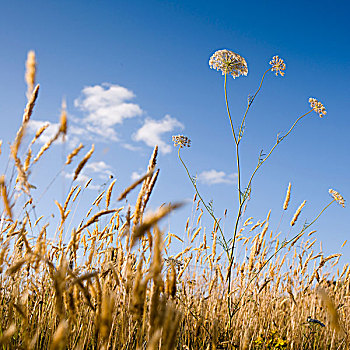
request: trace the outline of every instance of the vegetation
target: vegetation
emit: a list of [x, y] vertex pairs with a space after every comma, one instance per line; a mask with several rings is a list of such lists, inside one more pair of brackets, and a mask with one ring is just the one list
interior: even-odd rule
[[[181, 203], [163, 205], [155, 213], [145, 211], [159, 174], [156, 168], [158, 148], [153, 151], [145, 175], [119, 195], [120, 207], [110, 207], [115, 181], [110, 182], [108, 189], [100, 193], [79, 225], [71, 229], [67, 219], [73, 217], [82, 195], [91, 182], [81, 185], [75, 181], [93, 154], [94, 145], [78, 163], [65, 203], [56, 202], [60, 215], [55, 229], [47, 224], [44, 215], [37, 214], [36, 201], [31, 192], [30, 175], [32, 169], [55, 141], [67, 135], [67, 117], [64, 103], [58, 132], [32, 156], [37, 141], [48, 126], [41, 127], [27, 146], [24, 136], [39, 93], [39, 85], [35, 85], [36, 62], [34, 52], [28, 54], [26, 78], [28, 101], [20, 128], [11, 147], [11, 161], [14, 177], [9, 170], [0, 178], [2, 209], [0, 228], [0, 299], [0, 343], [3, 349], [343, 349], [348, 348], [350, 275], [349, 264], [338, 269], [339, 254], [326, 256], [315, 248], [316, 239], [311, 227], [328, 206], [336, 202], [344, 207], [344, 199], [337, 191], [329, 190], [332, 198], [310, 224], [305, 225], [289, 239], [280, 241], [280, 233], [269, 228], [270, 210], [263, 220], [243, 219], [251, 193], [253, 177], [276, 148], [289, 134], [300, 120], [315, 110], [321, 118], [327, 111], [317, 99], [310, 99], [310, 110], [298, 118], [285, 135], [277, 137], [276, 143], [267, 155], [260, 154], [259, 161], [243, 190], [241, 177], [239, 145], [244, 133], [245, 120], [269, 70], [283, 77], [285, 68], [283, 60], [275, 56], [264, 74], [257, 92], [250, 98], [239, 128], [235, 129], [229, 108], [226, 87], [228, 76], [238, 77], [247, 74], [248, 68], [245, 59], [229, 50], [219, 50], [210, 59], [211, 67], [220, 70], [224, 76], [224, 88], [227, 110], [234, 141], [238, 175], [238, 212], [232, 233], [225, 233], [211, 205], [204, 200], [180, 153], [183, 147], [190, 146], [190, 139], [181, 135], [172, 137], [181, 162], [195, 190], [191, 217], [186, 221], [184, 234], [163, 232], [157, 224], [160, 220], [179, 207]], [[139, 193], [134, 207], [122, 205], [125, 198], [137, 188]], [[213, 220], [213, 229], [202, 228], [202, 217], [207, 211]], [[68, 155], [65, 165], [74, 162], [82, 149], [81, 144]], [[304, 205], [305, 200], [291, 218], [290, 227], [294, 226]], [[291, 193], [290, 184], [282, 210], [287, 212]], [[180, 241], [184, 249], [173, 254], [173, 241]], [[241, 262], [236, 255], [237, 247], [245, 253]], [[20, 198], [27, 203], [20, 205]]]

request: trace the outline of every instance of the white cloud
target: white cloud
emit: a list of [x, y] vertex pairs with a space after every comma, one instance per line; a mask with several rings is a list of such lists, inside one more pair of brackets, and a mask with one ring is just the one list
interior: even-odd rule
[[135, 172], [132, 172], [131, 176], [131, 180], [134, 181], [135, 181], [141, 178], [144, 174], [144, 173], [133, 171]]
[[118, 141], [117, 135], [113, 127], [117, 124], [122, 124], [124, 119], [133, 118], [142, 115], [143, 112], [139, 105], [129, 102], [127, 102], [135, 97], [134, 93], [124, 87], [117, 85], [104, 83], [100, 85], [90, 86], [84, 88], [80, 97], [74, 101], [74, 106], [86, 114], [82, 121], [87, 130], [91, 132], [113, 141]]
[[162, 134], [171, 132], [177, 128], [183, 129], [184, 125], [176, 119], [171, 117], [170, 115], [166, 115], [163, 119], [159, 120], [155, 120], [150, 118], [146, 118], [143, 126], [132, 136], [135, 141], [142, 141], [152, 148], [157, 144], [161, 152], [165, 154], [171, 152], [172, 146], [169, 145], [170, 141], [167, 140], [166, 143], [162, 138]]
[[142, 148], [138, 146], [135, 146], [131, 144], [127, 143], [123, 143], [122, 145], [121, 143], [122, 147], [124, 147], [126, 149], [133, 151], [138, 151], [138, 152], [142, 150]]
[[236, 182], [237, 178], [237, 173], [233, 174], [227, 174], [223, 171], [218, 171], [214, 169], [204, 171], [199, 174], [198, 179], [201, 182], [209, 185], [218, 184], [232, 184]]
[[110, 166], [103, 161], [98, 161], [100, 162], [94, 162], [88, 163], [85, 167], [86, 170], [88, 170], [93, 173], [97, 173], [101, 175], [111, 175], [112, 171], [112, 170], [111, 166]]
[[[90, 178], [94, 179], [91, 184], [87, 187], [92, 190], [101, 190], [101, 185], [107, 182], [109, 178], [109, 176], [113, 174], [113, 170], [111, 166], [107, 164], [103, 161], [96, 162], [91, 162], [86, 164], [82, 171], [79, 175], [76, 181], [83, 185], [85, 185]], [[74, 175], [75, 174], [71, 173], [63, 172], [63, 176], [68, 179], [73, 179]], [[103, 181], [99, 184], [96, 184], [96, 176]]]
[[[171, 152], [172, 147], [170, 139], [171, 135], [164, 135], [172, 132], [176, 129], [183, 129], [184, 125], [179, 121], [167, 114], [163, 118], [158, 120], [147, 117], [139, 105], [129, 101], [136, 97], [133, 92], [124, 87], [115, 84], [103, 83], [103, 84], [85, 87], [78, 98], [74, 100], [74, 106], [81, 112], [77, 115], [68, 114], [68, 134], [66, 140], [70, 148], [74, 148], [81, 142], [87, 141], [94, 142], [119, 142], [122, 147], [131, 151], [138, 152], [142, 149], [142, 144], [137, 142], [144, 142], [147, 146], [154, 147], [157, 143], [160, 151], [164, 154]], [[52, 123], [38, 120], [31, 120], [29, 124], [29, 131], [33, 134], [43, 125], [48, 123], [49, 126], [37, 142], [45, 143], [51, 139], [56, 133], [59, 127], [59, 123]], [[120, 127], [126, 119], [134, 118], [142, 116], [143, 125], [137, 129], [130, 130], [125, 127], [119, 133], [117, 127]], [[58, 143], [62, 142], [62, 138], [59, 138]], [[118, 136], [123, 134], [123, 138]]]

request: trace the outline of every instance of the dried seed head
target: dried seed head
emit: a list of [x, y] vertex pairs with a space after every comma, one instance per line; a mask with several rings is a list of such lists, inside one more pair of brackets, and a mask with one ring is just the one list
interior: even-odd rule
[[246, 76], [248, 73], [248, 69], [247, 64], [244, 58], [237, 54], [233, 52], [226, 49], [222, 49], [224, 50], [219, 50], [214, 53], [211, 57], [209, 61], [210, 68], [215, 69], [219, 71], [222, 70], [222, 75], [229, 74], [234, 78], [238, 77], [242, 75]]
[[345, 208], [345, 201], [343, 197], [336, 191], [332, 189], [329, 189], [329, 193], [334, 199], [334, 200], [344, 208]]
[[292, 220], [290, 224], [292, 226], [294, 226], [295, 222], [297, 221], [298, 217], [299, 216], [302, 209], [305, 206], [306, 200], [304, 200], [295, 213]]
[[286, 69], [286, 65], [283, 60], [284, 59], [279, 58], [279, 56], [274, 56], [270, 62], [269, 63], [272, 67], [272, 69], [270, 70], [274, 71], [276, 76], [278, 76], [279, 73], [282, 76], [284, 76], [284, 70]]
[[35, 52], [31, 50], [31, 51], [28, 52], [26, 64], [26, 68], [25, 79], [27, 86], [27, 98], [29, 99], [34, 87], [35, 83], [36, 67]]
[[47, 124], [45, 124], [38, 129], [35, 136], [31, 142], [30, 146], [31, 145], [33, 145], [36, 141], [43, 133], [50, 125], [48, 122]]
[[131, 190], [132, 190], [147, 179], [147, 178], [152, 176], [153, 174], [153, 170], [151, 170], [151, 171], [142, 176], [141, 178], [136, 181], [122, 192], [118, 198], [118, 202], [119, 201], [123, 199], [126, 198], [126, 197]]
[[26, 172], [27, 172], [29, 168], [30, 162], [32, 155], [32, 151], [29, 147], [29, 150], [28, 150], [24, 165], [23, 169], [25, 173]]
[[283, 206], [283, 210], [287, 210], [290, 199], [291, 185], [291, 183], [289, 183], [289, 184], [285, 200]]
[[66, 111], [67, 107], [65, 99], [63, 99], [62, 102], [61, 110], [60, 125], [60, 130], [59, 130], [65, 137], [67, 133], [67, 113]]
[[80, 150], [84, 147], [82, 143], [80, 143], [79, 146], [74, 149], [67, 157], [67, 159], [65, 165], [67, 165], [71, 163], [73, 158], [78, 154]]
[[88, 152], [79, 164], [75, 171], [73, 180], [76, 180], [81, 171], [85, 165], [92, 155], [94, 151], [94, 145], [93, 143], [89, 152]]
[[176, 293], [176, 270], [174, 264], [170, 264], [170, 272], [168, 278], [168, 295], [172, 297], [174, 300]]
[[22, 124], [23, 123], [24, 124], [28, 122], [29, 121], [33, 111], [36, 100], [37, 100], [40, 86], [38, 83], [35, 88], [31, 93], [28, 97], [28, 102], [24, 111]]
[[190, 147], [191, 141], [188, 137], [181, 135], [175, 135], [177, 136], [172, 136], [172, 140], [174, 143], [174, 147], [175, 147], [179, 146], [180, 148], [185, 147]]
[[309, 102], [312, 109], [317, 113], [318, 113], [321, 118], [327, 114], [326, 110], [322, 103], [317, 100], [318, 99], [313, 98], [309, 98]]
[[116, 180], [117, 179], [113, 180], [109, 187], [107, 191], [106, 198], [106, 208], [107, 210], [110, 204], [110, 202], [112, 191], [116, 181]]
[[9, 202], [9, 198], [7, 194], [7, 190], [5, 182], [5, 177], [3, 174], [0, 178], [0, 192], [2, 199], [3, 197], [4, 207], [6, 212], [9, 217], [12, 218], [12, 212], [11, 207]]

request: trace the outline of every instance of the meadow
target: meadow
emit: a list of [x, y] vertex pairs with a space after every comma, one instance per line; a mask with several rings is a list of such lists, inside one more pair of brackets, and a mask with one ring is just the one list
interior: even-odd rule
[[[63, 166], [76, 163], [74, 174], [65, 201], [55, 203], [60, 214], [55, 225], [45, 225], [47, 213], [41, 214], [36, 207], [37, 198], [32, 195], [31, 172], [38, 162], [50, 152], [52, 144], [65, 139], [69, 130], [66, 107], [63, 102], [59, 127], [55, 135], [41, 147], [36, 144], [48, 126], [42, 126], [30, 140], [26, 132], [41, 88], [35, 82], [37, 64], [34, 52], [29, 52], [26, 65], [27, 101], [20, 127], [10, 147], [10, 159], [1, 159], [3, 174], [0, 179], [1, 200], [0, 245], [1, 302], [0, 317], [0, 343], [3, 349], [343, 349], [349, 348], [350, 278], [350, 265], [340, 266], [340, 254], [325, 256], [312, 226], [330, 205], [346, 205], [343, 196], [334, 190], [329, 190], [329, 200], [311, 221], [287, 239], [282, 239], [280, 230], [270, 228], [270, 210], [264, 218], [249, 217], [249, 201], [254, 194], [253, 179], [262, 166], [302, 119], [313, 112], [323, 118], [327, 111], [320, 101], [310, 97], [308, 110], [299, 116], [284, 135], [280, 135], [269, 152], [260, 155], [257, 165], [248, 179], [243, 179], [240, 172], [240, 142], [244, 135], [246, 117], [261, 89], [267, 74], [284, 75], [286, 65], [280, 57], [273, 57], [255, 94], [250, 96], [243, 119], [237, 125], [231, 117], [226, 87], [227, 79], [247, 75], [248, 68], [244, 58], [228, 50], [219, 50], [210, 58], [209, 65], [224, 75], [224, 89], [227, 113], [232, 134], [238, 175], [237, 192], [238, 209], [236, 219], [231, 226], [222, 227], [223, 218], [217, 217], [211, 204], [204, 199], [181, 154], [190, 144], [190, 139], [182, 135], [173, 136], [173, 142], [178, 152], [179, 162], [193, 187], [194, 194], [191, 213], [181, 233], [164, 232], [161, 221], [184, 203], [167, 203], [152, 211], [147, 210], [159, 173], [157, 166], [158, 147], [155, 147], [143, 176], [119, 194], [115, 190], [115, 180], [111, 181], [108, 188], [97, 196], [85, 216], [77, 219], [79, 225], [71, 227], [68, 223], [79, 204], [79, 199], [90, 184], [77, 182], [79, 175], [94, 154], [94, 145], [82, 156], [82, 144], [69, 153]], [[293, 187], [289, 183], [281, 213], [281, 220], [287, 220], [290, 227], [294, 227], [305, 204], [303, 201], [295, 213], [288, 211]], [[124, 204], [131, 192], [138, 192], [134, 206]], [[212, 227], [203, 227], [203, 215], [211, 219]], [[111, 197], [118, 197], [119, 207], [111, 207]], [[244, 258], [238, 258], [237, 250], [244, 252]], [[185, 248], [177, 252], [174, 246]]]

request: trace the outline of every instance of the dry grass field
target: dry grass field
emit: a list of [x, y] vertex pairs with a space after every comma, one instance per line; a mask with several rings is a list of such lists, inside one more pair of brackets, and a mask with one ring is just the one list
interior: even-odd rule
[[[233, 237], [228, 239], [212, 209], [201, 196], [194, 179], [190, 177], [196, 193], [193, 200], [193, 209], [182, 233], [162, 232], [160, 220], [179, 207], [182, 203], [168, 203], [151, 213], [146, 209], [159, 173], [157, 169], [157, 146], [153, 152], [144, 176], [119, 195], [114, 189], [115, 181], [111, 182], [108, 189], [99, 194], [77, 227], [69, 227], [68, 220], [73, 216], [80, 197], [89, 183], [81, 184], [75, 181], [94, 152], [94, 147], [81, 156], [81, 145], [67, 157], [66, 164], [76, 162], [74, 177], [65, 202], [55, 201], [60, 214], [56, 227], [46, 225], [45, 215], [38, 212], [35, 206], [36, 200], [31, 194], [30, 171], [60, 137], [64, 139], [67, 132], [67, 119], [64, 105], [62, 109], [60, 126], [53, 138], [40, 149], [37, 154], [32, 154], [36, 141], [45, 130], [41, 128], [30, 142], [26, 143], [25, 133], [39, 92], [39, 86], [35, 84], [35, 56], [30, 52], [27, 62], [28, 103], [25, 109], [22, 123], [11, 146], [11, 165], [15, 170], [13, 178], [7, 173], [0, 178], [2, 212], [0, 227], [0, 343], [3, 349], [345, 349], [349, 348], [350, 316], [350, 269], [348, 265], [339, 266], [340, 253], [325, 257], [311, 225], [329, 205], [345, 204], [340, 194], [331, 190], [330, 200], [312, 222], [297, 232], [287, 241], [269, 227], [270, 211], [265, 218], [249, 218], [244, 211], [250, 195], [253, 174], [245, 191], [239, 190], [239, 210]], [[221, 70], [225, 76], [225, 98], [227, 76], [237, 77], [246, 73], [244, 59], [237, 55], [233, 57], [234, 66], [226, 65], [233, 54], [221, 52], [211, 59], [212, 67]], [[294, 214], [288, 211], [291, 190], [289, 186], [283, 208], [283, 219], [294, 225], [305, 203]], [[228, 113], [235, 143], [239, 170], [239, 142], [243, 135], [244, 118], [239, 129], [234, 129], [227, 103]], [[181, 157], [180, 150], [189, 145], [189, 138], [177, 135], [174, 139], [181, 162], [187, 168]], [[281, 59], [274, 58], [268, 71], [283, 75], [285, 66]], [[326, 114], [323, 104], [310, 98], [310, 113]], [[124, 201], [131, 191], [138, 193], [135, 205], [126, 207]], [[213, 218], [213, 226], [204, 228], [201, 221], [204, 215]], [[111, 197], [118, 196], [120, 207], [111, 207]], [[184, 250], [174, 253], [173, 246], [175, 241]], [[271, 153], [261, 157], [257, 171]], [[277, 140], [275, 147], [293, 130], [294, 124], [287, 134]], [[243, 253], [243, 259], [236, 258], [237, 248]], [[246, 114], [262, 85], [263, 79], [259, 89], [248, 106]], [[18, 204], [24, 197], [26, 203], [23, 207]]]

